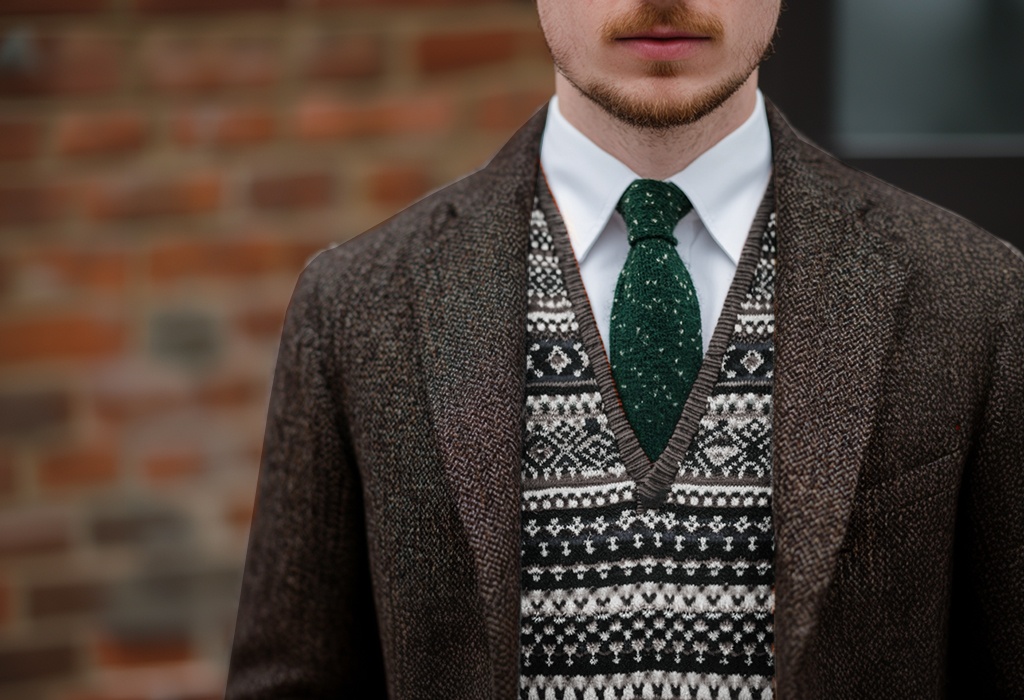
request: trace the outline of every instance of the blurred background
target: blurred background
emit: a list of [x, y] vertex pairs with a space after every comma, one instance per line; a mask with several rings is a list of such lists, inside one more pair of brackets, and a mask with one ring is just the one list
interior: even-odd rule
[[[298, 273], [314, 252], [357, 235], [432, 189], [482, 164], [552, 92], [552, 71], [530, 0], [0, 0], [0, 697], [31, 700], [209, 700], [221, 698], [253, 502], [268, 394], [283, 313]], [[1020, 246], [1024, 239], [1015, 209], [1024, 178], [1024, 0], [789, 0], [775, 56], [764, 69], [762, 86], [798, 128], [854, 164], [959, 212]]]
[[74, 700], [202, 700], [221, 697], [253, 502], [268, 395], [283, 314], [298, 274], [313, 253], [368, 229], [431, 189], [481, 165], [553, 91], [552, 69], [530, 2], [463, 2], [439, 0], [0, 0], [0, 565], [0, 698]]

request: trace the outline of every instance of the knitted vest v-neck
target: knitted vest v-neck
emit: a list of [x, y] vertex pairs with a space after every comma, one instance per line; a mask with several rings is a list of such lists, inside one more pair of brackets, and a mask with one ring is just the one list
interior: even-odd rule
[[623, 414], [565, 229], [541, 177], [531, 225], [528, 294], [525, 425], [522, 477], [520, 697], [527, 700], [618, 700], [665, 698], [704, 700], [768, 699], [773, 693], [774, 546], [771, 513], [771, 419], [773, 367], [775, 230], [771, 185], [749, 236], [705, 360], [681, 418], [662, 456], [653, 465], [646, 459]]

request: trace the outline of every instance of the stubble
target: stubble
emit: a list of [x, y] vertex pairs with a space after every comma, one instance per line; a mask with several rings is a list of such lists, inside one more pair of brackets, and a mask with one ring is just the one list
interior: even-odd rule
[[[551, 51], [556, 69], [581, 93], [617, 120], [637, 129], [660, 132], [698, 122], [719, 108], [744, 84], [756, 68], [774, 52], [773, 42], [770, 37], [764, 46], [756, 47], [741, 70], [685, 99], [653, 98], [640, 98], [599, 79], [585, 81], [572, 74], [562, 57]], [[608, 19], [602, 28], [602, 41], [613, 42], [619, 36], [639, 33], [658, 27], [671, 27], [679, 31], [708, 37], [711, 42], [721, 41], [724, 35], [724, 27], [717, 17], [695, 11], [685, 4], [679, 3], [663, 7], [644, 3], [622, 16]], [[653, 78], [671, 79], [681, 73], [682, 62], [653, 61], [643, 65], [646, 75]]]

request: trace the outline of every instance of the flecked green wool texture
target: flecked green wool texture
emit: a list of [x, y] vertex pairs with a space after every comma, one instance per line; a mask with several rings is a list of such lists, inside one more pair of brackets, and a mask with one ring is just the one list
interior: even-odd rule
[[643, 450], [652, 462], [656, 460], [670, 439], [703, 360], [700, 308], [691, 276], [676, 250], [675, 226], [693, 207], [679, 186], [656, 180], [638, 179], [628, 187], [616, 207], [626, 221], [630, 250], [617, 282], [612, 308], [610, 334], [610, 364], [624, 411]]

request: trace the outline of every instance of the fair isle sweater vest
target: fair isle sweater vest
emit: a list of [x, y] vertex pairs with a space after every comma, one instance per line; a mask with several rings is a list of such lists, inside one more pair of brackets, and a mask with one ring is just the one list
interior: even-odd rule
[[663, 698], [706, 700], [764, 700], [773, 696], [773, 535], [771, 513], [771, 430], [775, 237], [772, 184], [754, 222], [701, 370], [678, 425], [663, 455], [652, 465], [645, 457], [622, 410], [564, 225], [541, 176], [531, 223], [528, 293], [525, 426], [522, 462], [520, 696], [524, 700], [621, 700]]

